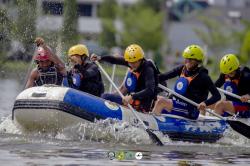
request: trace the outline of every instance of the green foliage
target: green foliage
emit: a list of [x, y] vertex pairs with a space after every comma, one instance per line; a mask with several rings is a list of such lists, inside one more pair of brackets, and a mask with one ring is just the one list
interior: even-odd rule
[[108, 48], [110, 48], [116, 46], [116, 40], [115, 36], [116, 30], [114, 25], [113, 20], [109, 19], [102, 19], [102, 31], [99, 38], [100, 45], [104, 46]]
[[129, 8], [125, 11], [123, 11], [123, 15], [122, 17], [124, 25], [123, 33], [121, 35], [123, 47], [133, 43], [136, 43], [140, 45], [146, 50], [158, 50], [158, 49], [161, 45], [164, 38], [162, 25], [163, 21], [163, 14], [160, 12], [156, 12], [150, 8], [146, 7], [141, 7], [141, 6], [137, 4]]
[[163, 59], [159, 51], [155, 52], [155, 54], [153, 58], [154, 62], [155, 62], [157, 67], [161, 69], [162, 67], [163, 69]]
[[199, 18], [200, 20], [206, 28], [207, 31], [203, 31], [200, 29], [195, 28], [194, 30], [195, 32], [200, 38], [208, 47], [211, 50], [215, 53], [217, 53], [223, 51], [225, 48], [227, 46], [232, 42], [230, 37], [231, 37], [228, 31], [225, 31], [225, 27], [221, 26], [222, 23], [217, 21], [217, 20], [205, 17], [206, 16], [200, 16]]
[[245, 64], [249, 63], [250, 51], [250, 44], [249, 46], [250, 40], [250, 22], [245, 20], [242, 20], [241, 22], [244, 27], [244, 29], [240, 31], [234, 31], [232, 38], [234, 39], [234, 43], [238, 43], [239, 45], [239, 52], [238, 56], [241, 63]]
[[76, 0], [64, 0], [63, 16], [63, 20], [62, 37], [62, 47], [64, 50], [64, 55], [66, 55], [67, 50], [73, 45], [77, 44], [79, 40], [79, 36], [77, 30], [78, 20], [77, 11], [77, 5]]
[[241, 62], [247, 64], [245, 63], [249, 62], [250, 54], [250, 28], [249, 28], [244, 37], [243, 42], [240, 49], [240, 55], [239, 55]]
[[143, 5], [145, 5], [145, 7], [148, 7], [152, 9], [156, 12], [160, 11], [162, 7], [162, 5], [165, 5], [165, 0], [142, 0], [140, 3]]
[[29, 62], [19, 61], [9, 61], [5, 63], [1, 66], [1, 70], [6, 71], [4, 72], [15, 73], [19, 73], [26, 72], [29, 65], [30, 65]]
[[166, 5], [166, 1], [164, 0], [142, 0], [138, 2], [140, 3], [138, 4], [142, 4], [140, 5], [153, 10], [153, 11], [157, 13], [161, 12], [162, 14], [161, 22], [162, 22], [161, 28], [163, 29], [162, 35], [164, 36], [160, 45], [158, 46], [161, 47], [161, 48], [154, 52], [154, 56], [153, 58], [155, 62], [160, 69], [162, 69], [164, 68], [163, 61], [164, 60], [162, 56], [163, 55], [167, 52], [168, 47], [167, 40], [167, 26], [169, 26], [167, 22], [167, 17], [168, 17], [167, 13], [168, 13]]
[[45, 40], [46, 44], [52, 48], [52, 50], [56, 48], [58, 43], [58, 39], [60, 34], [60, 32], [56, 31], [39, 31], [38, 34], [38, 36], [43, 38]]
[[213, 67], [215, 72], [218, 68], [218, 64], [219, 58], [223, 56], [221, 53], [223, 50], [229, 46], [234, 47], [238, 49], [238, 53], [236, 53], [239, 58], [240, 62], [244, 64], [248, 63], [250, 55], [250, 22], [245, 20], [242, 21], [242, 25], [245, 27], [244, 30], [237, 31], [232, 29], [229, 29], [225, 30], [224, 26], [230, 27], [225, 24], [225, 23], [217, 21], [214, 19], [202, 17], [200, 17], [201, 22], [206, 26], [207, 32], [205, 32], [199, 29], [193, 29], [200, 38], [216, 56], [213, 56], [215, 57], [209, 59], [209, 64], [213, 65], [217, 65]]
[[[232, 42], [231, 34], [231, 30], [229, 29], [225, 30], [225, 28], [223, 27], [227, 25], [226, 24], [218, 21], [216, 19], [208, 18], [204, 16], [200, 16], [199, 18], [201, 22], [202, 22], [206, 29], [206, 31], [200, 30], [202, 29], [194, 28], [195, 33], [199, 36], [198, 37], [203, 41], [203, 43], [207, 45], [207, 47], [213, 54], [212, 56], [208, 57], [208, 61], [207, 65], [210, 66], [211, 66], [211, 74], [218, 74], [219, 68], [218, 62], [219, 62], [221, 57], [223, 56], [222, 53]], [[224, 24], [224, 26], [220, 25]]]
[[0, 28], [0, 62], [2, 62], [5, 57], [4, 57], [6, 53], [10, 48], [11, 36], [11, 32], [10, 30], [12, 26], [12, 24], [7, 15], [7, 11], [5, 9], [1, 9], [0, 7], [0, 23], [1, 21]]
[[104, 0], [101, 6], [100, 5], [99, 14], [100, 15], [102, 22], [102, 32], [101, 32], [99, 40], [100, 44], [109, 48], [116, 46], [116, 29], [114, 23], [114, 21], [116, 18], [117, 5], [116, 0]]
[[23, 44], [26, 51], [26, 55], [30, 56], [31, 57], [33, 50], [33, 43], [36, 36], [36, 26], [35, 28], [36, 22], [36, 12], [35, 14], [36, 8], [36, 2], [38, 1], [30, 0], [17, 0], [18, 10], [18, 17], [16, 29], [16, 33], [15, 33], [17, 37]]
[[99, 12], [99, 16], [102, 18], [110, 19], [114, 20], [116, 17], [117, 8], [117, 4], [116, 0], [104, 0], [101, 4], [101, 5], [98, 12]]

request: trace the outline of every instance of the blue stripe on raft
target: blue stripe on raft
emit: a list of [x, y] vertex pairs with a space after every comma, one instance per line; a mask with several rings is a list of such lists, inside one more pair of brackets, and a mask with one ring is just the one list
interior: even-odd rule
[[207, 133], [216, 134], [223, 134], [227, 126], [226, 122], [222, 120], [210, 120], [196, 121], [181, 119], [166, 117], [165, 120], [165, 122], [162, 122], [156, 118], [157, 123], [160, 131], [165, 132], [163, 131], [170, 132], [189, 132], [195, 134], [203, 134]]
[[87, 112], [91, 112], [99, 115], [104, 118], [115, 118], [121, 120], [122, 120], [122, 112], [120, 107], [120, 105], [118, 110], [112, 110], [107, 107], [104, 103], [104, 100], [100, 98], [83, 92], [73, 89], [69, 89], [65, 95], [64, 98], [64, 102], [74, 106], [79, 107], [85, 111]]

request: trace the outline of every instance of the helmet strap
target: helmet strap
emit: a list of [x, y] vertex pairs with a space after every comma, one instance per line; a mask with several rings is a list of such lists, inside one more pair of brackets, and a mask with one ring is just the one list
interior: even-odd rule
[[84, 65], [85, 64], [88, 57], [84, 55], [82, 57], [81, 55], [82, 65]]
[[236, 73], [235, 74], [232, 78], [232, 79], [236, 79], [240, 77], [241, 73], [240, 72], [240, 68], [239, 68], [235, 70]]
[[140, 64], [136, 70], [133, 71], [135, 72], [140, 71], [141, 68], [145, 61], [145, 58], [139, 60], [140, 62]]

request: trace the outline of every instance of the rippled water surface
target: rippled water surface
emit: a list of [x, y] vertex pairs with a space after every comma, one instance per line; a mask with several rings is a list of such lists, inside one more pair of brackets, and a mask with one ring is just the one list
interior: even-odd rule
[[[21, 90], [23, 85], [14, 79], [0, 79], [0, 115], [1, 119], [0, 130], [0, 157], [1, 165], [178, 165], [182, 166], [189, 165], [250, 165], [250, 141], [231, 130], [227, 130], [224, 137], [216, 143], [211, 144], [207, 143], [198, 144], [183, 142], [172, 142], [169, 138], [158, 133], [157, 134], [166, 146], [159, 147], [152, 144], [146, 133], [141, 129], [136, 128], [126, 123], [108, 120], [100, 121], [95, 124], [79, 124], [71, 128], [66, 129], [60, 133], [26, 133], [21, 131], [17, 125], [12, 123], [11, 116], [11, 110], [16, 96]], [[142, 157], [140, 160], [135, 158], [136, 153], [141, 151]], [[117, 157], [111, 161], [113, 152]]]

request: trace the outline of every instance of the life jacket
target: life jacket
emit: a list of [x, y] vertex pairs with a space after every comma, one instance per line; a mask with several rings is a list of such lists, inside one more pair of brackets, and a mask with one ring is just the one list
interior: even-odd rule
[[[67, 87], [70, 87], [96, 96], [101, 96], [101, 95], [104, 91], [104, 87], [103, 82], [101, 77], [101, 73], [98, 71], [98, 73], [94, 76], [90, 78], [84, 78], [84, 74], [85, 74], [88, 68], [95, 64], [88, 62], [83, 66], [82, 65], [80, 70], [73, 70], [69, 72], [68, 71], [67, 77], [64, 77], [63, 85]], [[97, 71], [98, 69], [98, 68], [96, 69]]]
[[237, 94], [239, 93], [238, 86], [240, 77], [234, 78], [233, 79], [226, 75], [225, 76], [224, 90], [225, 90], [232, 93]]
[[[141, 100], [132, 100], [130, 101], [130, 105], [132, 105], [132, 107], [138, 111], [143, 112], [148, 112], [154, 104], [154, 102], [157, 98], [157, 92], [158, 78], [158, 74], [160, 73], [158, 69], [154, 64], [152, 60], [146, 60], [145, 58], [144, 65], [147, 65], [153, 67], [154, 71], [154, 76], [156, 77], [151, 79], [155, 79], [155, 83], [156, 85], [155, 89], [155, 93], [152, 100], [150, 101], [148, 101], [148, 99], [140, 101]], [[143, 73], [143, 69], [139, 71], [134, 71], [130, 70], [127, 75], [125, 81], [125, 87], [127, 88], [128, 92], [128, 94], [132, 94], [138, 92], [138, 89], [140, 85], [138, 85], [138, 83], [140, 84], [139, 80], [142, 75], [142, 73], [145, 74], [147, 73]]]
[[225, 77], [224, 90], [225, 90], [232, 93], [237, 94], [239, 94], [239, 84], [241, 76], [242, 73], [244, 68], [241, 68], [241, 67], [236, 70], [236, 75], [232, 78], [231, 78], [227, 75], [225, 75]]
[[[80, 88], [79, 90], [89, 93], [96, 96], [101, 96], [101, 95], [104, 91], [104, 86], [101, 75], [100, 71], [99, 71], [97, 66], [93, 63], [91, 62], [87, 62], [83, 67], [81, 71], [80, 72], [83, 76], [83, 78], [81, 82]], [[98, 72], [94, 77], [88, 78], [84, 78], [84, 75], [86, 72], [91, 66], [96, 66], [96, 70], [98, 70]]]
[[174, 87], [174, 91], [182, 95], [184, 95], [185, 94], [187, 90], [189, 85], [194, 78], [199, 74], [199, 72], [191, 76], [185, 76], [185, 65], [182, 70], [182, 72], [180, 76], [177, 80]]
[[125, 81], [125, 87], [127, 88], [128, 92], [128, 93], [132, 93], [135, 92], [138, 79], [140, 75], [140, 74], [139, 72], [135, 72], [130, 69], [130, 71], [128, 71]]
[[81, 84], [81, 74], [79, 73], [75, 73], [69, 72], [68, 71], [67, 76], [63, 77], [63, 86], [70, 87], [75, 89], [79, 89]]
[[[135, 72], [131, 69], [130, 69], [127, 74], [125, 80], [125, 86], [127, 90], [128, 94], [136, 93], [135, 92], [138, 80], [140, 76], [140, 72]], [[140, 106], [141, 102], [138, 100], [131, 100], [130, 103], [130, 105], [137, 110], [138, 110], [142, 111], [140, 110]]]
[[57, 70], [54, 65], [52, 65], [47, 69], [45, 70], [39, 67], [38, 66], [38, 71], [39, 75], [38, 79], [34, 81], [34, 82], [36, 86], [40, 86], [46, 84], [50, 84], [61, 85], [63, 77], [62, 78], [62, 74], [60, 74]]

